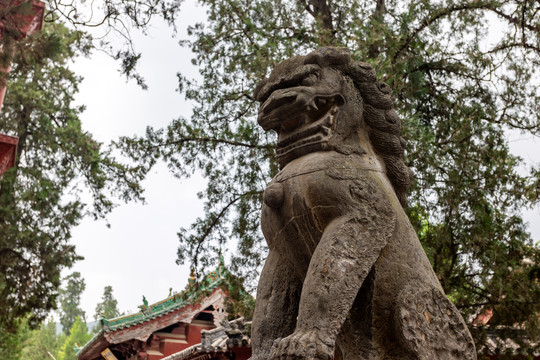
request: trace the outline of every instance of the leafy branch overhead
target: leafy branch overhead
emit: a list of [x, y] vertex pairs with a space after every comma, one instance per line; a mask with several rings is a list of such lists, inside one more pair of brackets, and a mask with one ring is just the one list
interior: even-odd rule
[[47, 0], [47, 12], [45, 16], [45, 22], [54, 22], [58, 19], [67, 23], [76, 29], [84, 31], [91, 29], [94, 35], [93, 46], [107, 53], [120, 62], [122, 74], [129, 79], [134, 79], [143, 89], [147, 88], [144, 77], [136, 70], [141, 54], [136, 50], [133, 39], [133, 33], [137, 31], [147, 34], [152, 19], [160, 18], [176, 32], [176, 25], [175, 20], [179, 12], [183, 0], [146, 0], [142, 1], [124, 0], [108, 0], [96, 2], [65, 0]]
[[74, 105], [74, 97], [81, 79], [66, 66], [78, 54], [86, 54], [90, 47], [89, 40], [83, 33], [70, 30], [60, 23], [45, 23], [43, 30], [32, 37], [16, 43], [8, 91], [0, 117], [0, 133], [19, 137], [15, 167], [4, 174], [0, 181], [0, 330], [11, 329], [15, 319], [29, 314], [30, 325], [34, 326], [46, 317], [49, 310], [55, 308], [61, 270], [72, 265], [79, 257], [70, 241], [71, 231], [86, 214], [96, 219], [105, 217], [114, 207], [114, 199], [131, 200], [142, 200], [142, 189], [139, 183], [146, 170], [139, 166], [130, 166], [120, 162], [112, 156], [111, 149], [107, 149], [82, 128], [79, 117], [85, 106]]
[[[45, 24], [54, 24], [59, 21], [78, 31], [91, 31], [92, 35], [87, 44], [88, 48], [97, 49], [106, 53], [119, 62], [121, 72], [126, 78], [135, 80], [140, 87], [147, 90], [146, 83], [142, 75], [138, 72], [137, 68], [141, 55], [136, 49], [133, 35], [138, 32], [147, 35], [148, 30], [151, 26], [151, 21], [158, 18], [165, 22], [176, 33], [176, 20], [183, 0], [146, 0], [140, 1], [122, 0], [89, 1], [81, 0], [43, 0], [46, 6], [43, 20]], [[32, 0], [24, 0], [20, 1], [2, 1], [0, 8], [0, 22], [7, 18], [16, 19], [29, 14]], [[15, 26], [8, 29], [1, 38], [5, 48], [6, 42], [11, 43], [18, 37], [19, 31]], [[11, 54], [3, 52], [0, 56], [0, 62], [4, 65], [11, 59]]]
[[180, 229], [179, 261], [188, 261], [201, 267], [213, 262], [219, 249], [231, 249], [231, 244], [237, 244], [232, 263], [252, 278], [264, 258], [265, 248], [258, 225], [262, 190], [277, 170], [273, 155], [274, 137], [265, 135], [256, 122], [258, 105], [250, 95], [256, 84], [279, 62], [296, 54], [304, 54], [323, 45], [345, 46], [352, 50], [356, 59], [372, 63], [380, 79], [388, 83], [393, 90], [395, 104], [403, 121], [403, 135], [408, 142], [406, 161], [415, 173], [415, 181], [410, 191], [408, 212], [443, 286], [467, 319], [486, 307], [496, 310], [492, 325], [528, 324], [527, 331], [537, 329], [539, 253], [520, 215], [521, 209], [538, 204], [540, 191], [538, 165], [527, 168], [522, 159], [509, 152], [508, 131], [519, 131], [525, 136], [540, 136], [539, 103], [540, 28], [538, 21], [540, 6], [536, 1], [453, 1], [341, 0], [201, 1], [207, 10], [207, 22], [189, 28], [190, 38], [182, 42], [194, 52], [193, 63], [199, 66], [201, 77], [199, 84], [179, 73], [179, 88], [195, 106], [191, 117], [177, 119], [164, 129], [149, 129], [144, 137], [120, 140], [119, 147], [146, 166], [163, 158], [176, 176], [186, 176], [200, 170], [208, 180], [207, 188], [200, 195], [205, 201], [205, 214], [188, 229]]

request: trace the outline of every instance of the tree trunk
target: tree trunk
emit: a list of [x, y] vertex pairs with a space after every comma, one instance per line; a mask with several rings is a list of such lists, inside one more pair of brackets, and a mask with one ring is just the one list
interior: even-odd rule
[[333, 20], [331, 11], [329, 6], [327, 0], [309, 0], [309, 2], [306, 6], [307, 11], [317, 20], [321, 21], [323, 28], [323, 34], [321, 38], [321, 44], [325, 46], [333, 44], [335, 40], [335, 30], [333, 26]]
[[[380, 28], [384, 20], [384, 14], [386, 11], [385, 0], [376, 0], [376, 7], [372, 19], [372, 34], [376, 35], [380, 30]], [[380, 53], [380, 47], [378, 43], [374, 42], [369, 46], [368, 54], [369, 58], [377, 58]]]

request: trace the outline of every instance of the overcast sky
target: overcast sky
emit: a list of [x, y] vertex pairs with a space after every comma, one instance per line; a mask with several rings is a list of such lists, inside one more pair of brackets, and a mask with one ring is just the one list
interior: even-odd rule
[[[105, 286], [112, 285], [121, 312], [137, 312], [144, 295], [151, 304], [168, 296], [170, 287], [177, 291], [184, 289], [190, 269], [175, 264], [178, 242], [177, 233], [180, 227], [188, 227], [198, 216], [202, 216], [202, 201], [197, 198], [196, 193], [204, 189], [205, 179], [196, 175], [186, 180], [177, 180], [162, 164], [155, 167], [143, 185], [145, 189], [146, 205], [138, 203], [121, 204], [106, 218], [112, 227], [107, 228], [105, 221], [84, 220], [81, 225], [74, 229], [72, 241], [76, 246], [77, 252], [85, 258], [63, 274], [78, 270], [86, 281], [86, 289], [80, 302], [89, 322], [93, 319], [96, 305], [100, 300]], [[171, 38], [172, 30], [164, 24], [155, 23], [147, 36], [135, 35], [135, 51], [143, 53], [139, 69], [150, 88], [145, 92], [132, 81], [127, 82], [118, 71], [119, 64], [98, 50], [89, 58], [79, 58], [73, 66], [73, 70], [84, 77], [77, 99], [79, 103], [87, 105], [87, 109], [81, 116], [84, 129], [90, 131], [98, 141], [106, 143], [125, 135], [143, 134], [147, 126], [162, 127], [179, 116], [190, 117], [191, 107], [176, 90], [177, 85], [176, 74], [179, 70], [186, 75], [197, 76], [197, 69], [191, 65], [192, 52], [177, 45], [186, 26], [204, 18], [204, 11], [187, 0], [183, 6], [184, 10], [177, 23], [181, 31], [176, 38]]]
[[[112, 285], [121, 312], [137, 312], [144, 294], [151, 304], [168, 296], [170, 288], [181, 290], [186, 285], [189, 269], [175, 264], [178, 241], [176, 234], [180, 227], [188, 227], [198, 216], [202, 216], [202, 201], [197, 198], [196, 193], [204, 188], [205, 180], [196, 175], [186, 180], [175, 179], [162, 164], [154, 168], [144, 185], [147, 205], [132, 203], [118, 206], [108, 218], [111, 227], [107, 229], [105, 221], [84, 220], [73, 232], [73, 242], [77, 248], [77, 252], [85, 258], [63, 274], [78, 270], [86, 281], [87, 286], [82, 298], [82, 307], [89, 321], [93, 320], [96, 305], [100, 300], [105, 286]], [[179, 70], [186, 75], [197, 76], [197, 71], [191, 64], [192, 53], [178, 45], [178, 40], [183, 37], [186, 26], [204, 20], [204, 11], [189, 0], [183, 6], [184, 10], [177, 22], [180, 32], [176, 39], [171, 37], [171, 29], [165, 25], [156, 24], [149, 30], [149, 36], [135, 36], [136, 51], [143, 52], [139, 71], [147, 80], [150, 90], [144, 91], [132, 81], [128, 82], [118, 73], [118, 63], [100, 52], [94, 52], [90, 59], [82, 58], [76, 61], [72, 69], [85, 78], [77, 96], [78, 102], [88, 107], [82, 116], [83, 127], [94, 135], [97, 140], [107, 143], [124, 135], [142, 134], [148, 125], [159, 127], [165, 126], [174, 118], [190, 116], [191, 108], [184, 100], [182, 95], [175, 91], [177, 85], [176, 74]], [[516, 133], [511, 142], [512, 149], [529, 162], [540, 162], [540, 140], [524, 139]], [[526, 220], [533, 225], [531, 229], [536, 240], [540, 239], [540, 216], [537, 208], [526, 212]]]

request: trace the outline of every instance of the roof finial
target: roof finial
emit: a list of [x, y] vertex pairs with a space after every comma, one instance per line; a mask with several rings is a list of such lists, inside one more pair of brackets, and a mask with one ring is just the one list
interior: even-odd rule
[[188, 279], [188, 286], [193, 285], [196, 281], [196, 273], [195, 268], [192, 267], [191, 270], [190, 275]]
[[151, 308], [149, 306], [148, 302], [143, 294], [143, 305], [139, 305], [139, 308], [143, 314], [147, 314], [147, 313], [151, 312]]
[[220, 276], [221, 277], [224, 273], [225, 267], [225, 263], [221, 248], [222, 247], [220, 247], [218, 255], [218, 270], [217, 268], [218, 276]]

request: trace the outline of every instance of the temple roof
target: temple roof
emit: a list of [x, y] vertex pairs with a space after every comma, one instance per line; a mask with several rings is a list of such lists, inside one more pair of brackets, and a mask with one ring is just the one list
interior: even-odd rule
[[100, 347], [106, 347], [111, 344], [120, 343], [128, 339], [133, 338], [144, 341], [155, 331], [166, 324], [181, 321], [188, 321], [199, 312], [216, 301], [225, 294], [220, 288], [229, 288], [229, 281], [232, 275], [224, 265], [221, 256], [217, 269], [209, 273], [199, 282], [195, 282], [195, 277], [191, 276], [185, 289], [181, 292], [156, 303], [149, 305], [143, 296], [143, 305], [139, 306], [140, 311], [134, 314], [111, 319], [101, 318], [98, 325], [102, 329], [77, 352], [79, 357], [88, 352], [95, 353]]
[[201, 343], [192, 346], [179, 352], [161, 359], [164, 360], [194, 360], [202, 354], [215, 353], [223, 353], [234, 347], [250, 347], [251, 345], [248, 328], [252, 322], [245, 322], [243, 318], [239, 318], [229, 322], [225, 320], [220, 327], [210, 330], [203, 330], [201, 333]]
[[227, 276], [231, 274], [220, 259], [218, 268], [205, 276], [200, 282], [196, 283], [192, 276], [189, 280], [189, 283], [183, 291], [151, 305], [144, 304], [139, 307], [141, 311], [135, 314], [116, 318], [108, 320], [103, 318], [100, 321], [103, 331], [108, 332], [127, 328], [131, 326], [143, 323], [159, 317], [190, 304], [192, 304], [218, 287], [218, 286], [226, 283]]

